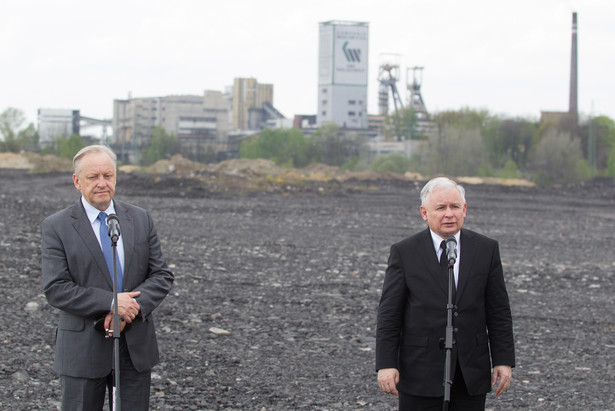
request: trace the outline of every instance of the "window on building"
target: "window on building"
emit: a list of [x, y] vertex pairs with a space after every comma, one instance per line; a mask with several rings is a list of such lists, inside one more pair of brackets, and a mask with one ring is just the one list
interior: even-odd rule
[[322, 100], [322, 105], [326, 105], [327, 104], [327, 100], [325, 99], [326, 100]]
[[327, 112], [326, 111], [322, 111], [322, 116], [326, 116]]
[[350, 105], [355, 105], [356, 103], [356, 101], [354, 100], [349, 100], [348, 103]]
[[353, 111], [349, 111], [348, 114], [349, 117], [352, 117], [356, 115], [357, 114]]

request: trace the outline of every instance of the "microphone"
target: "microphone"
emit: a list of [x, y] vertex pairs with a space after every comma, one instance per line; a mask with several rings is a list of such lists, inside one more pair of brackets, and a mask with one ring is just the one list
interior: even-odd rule
[[119, 219], [116, 214], [110, 214], [107, 219], [108, 231], [108, 233], [113, 243], [115, 243], [118, 241], [120, 234], [120, 230]]
[[446, 249], [448, 264], [450, 265], [454, 265], [457, 259], [457, 242], [455, 237], [453, 236], [449, 236], [446, 240]]

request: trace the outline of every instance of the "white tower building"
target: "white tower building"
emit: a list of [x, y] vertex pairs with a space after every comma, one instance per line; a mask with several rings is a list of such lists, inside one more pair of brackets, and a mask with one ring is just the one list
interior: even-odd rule
[[319, 69], [317, 126], [321, 126], [325, 123], [332, 121], [342, 128], [364, 129], [368, 127], [367, 101], [368, 67], [368, 22], [329, 21], [319, 23]]

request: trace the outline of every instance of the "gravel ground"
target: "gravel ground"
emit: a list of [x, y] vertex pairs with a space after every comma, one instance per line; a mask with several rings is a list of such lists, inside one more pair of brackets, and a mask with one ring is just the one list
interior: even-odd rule
[[[174, 289], [156, 313], [161, 361], [153, 370], [151, 405], [152, 410], [396, 410], [396, 398], [379, 393], [374, 369], [376, 312], [390, 245], [425, 226], [418, 212], [418, 194], [422, 183], [394, 182], [310, 185], [268, 193], [219, 193], [190, 189], [194, 184], [185, 180], [151, 179], [143, 176], [120, 174], [117, 197], [150, 210], [155, 220], [165, 253], [176, 275]], [[598, 178], [582, 185], [546, 188], [466, 185], [468, 210], [465, 226], [499, 240], [513, 313], [517, 355], [512, 388], [499, 400], [489, 393], [486, 408], [494, 410], [524, 409], [547, 410], [615, 410], [615, 310], [612, 297], [615, 283], [615, 182]], [[4, 285], [0, 290], [0, 409], [60, 409], [59, 381], [51, 369], [57, 312], [48, 305], [41, 291], [40, 250], [40, 221], [79, 198], [68, 173], [32, 175], [23, 171], [0, 170], [0, 278]], [[213, 332], [216, 328], [227, 331], [228, 335]]]

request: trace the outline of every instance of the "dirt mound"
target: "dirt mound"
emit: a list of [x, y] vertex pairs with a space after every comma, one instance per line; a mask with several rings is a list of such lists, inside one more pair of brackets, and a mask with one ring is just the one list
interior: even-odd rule
[[68, 159], [52, 155], [42, 155], [35, 153], [27, 152], [23, 152], [19, 154], [13, 153], [0, 153], [0, 168], [9, 169], [18, 169], [29, 170], [33, 173], [39, 173], [72, 171], [72, 161]]
[[474, 184], [490, 184], [510, 186], [536, 186], [533, 182], [527, 180], [515, 178], [505, 179], [506, 178], [484, 177], [457, 177], [456, 179], [459, 183]]
[[32, 169], [34, 166], [34, 164], [30, 163], [28, 159], [22, 155], [14, 153], [0, 153], [0, 168], [15, 169]]
[[276, 176], [282, 173], [283, 169], [277, 166], [273, 161], [264, 159], [230, 159], [210, 166], [209, 169], [214, 172], [223, 173], [228, 175], [247, 178], [269, 176], [269, 175]]
[[[314, 164], [301, 168], [283, 168], [276, 165], [273, 161], [264, 159], [232, 159], [209, 165], [192, 161], [180, 155], [175, 155], [168, 159], [161, 160], [146, 168], [133, 165], [121, 165], [118, 170], [125, 173], [144, 172], [152, 175], [163, 176], [171, 176], [175, 178], [195, 178], [205, 182], [205, 186], [219, 190], [222, 186], [230, 184], [233, 188], [241, 188], [262, 190], [264, 185], [307, 183], [322, 183], [377, 182], [422, 181], [428, 179], [418, 173], [397, 174], [386, 172], [377, 172], [368, 170], [355, 172], [344, 170], [339, 167], [322, 164]], [[41, 155], [33, 153], [0, 153], [0, 168], [17, 169], [25, 169], [35, 173], [72, 171], [72, 161], [52, 155]], [[469, 177], [457, 177], [458, 181], [468, 184], [493, 184], [511, 186], [535, 186], [528, 180]], [[214, 185], [211, 180], [217, 180]]]
[[391, 180], [408, 180], [404, 175], [387, 172], [378, 172], [367, 170], [366, 171], [354, 172], [341, 176], [338, 178], [341, 182], [353, 180], [360, 181], [368, 181]]
[[146, 169], [148, 172], [154, 174], [165, 174], [188, 175], [194, 174], [205, 170], [206, 166], [203, 164], [189, 160], [180, 155], [174, 155], [169, 159], [161, 160]]

